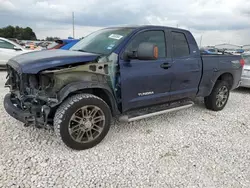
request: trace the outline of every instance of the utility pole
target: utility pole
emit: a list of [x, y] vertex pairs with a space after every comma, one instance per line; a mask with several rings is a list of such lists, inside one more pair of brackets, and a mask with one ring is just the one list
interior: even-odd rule
[[202, 36], [201, 34], [200, 42], [200, 46], [201, 48], [202, 40]]
[[75, 32], [74, 23], [75, 25], [74, 20], [74, 12], [72, 12], [72, 17], [73, 31], [73, 38], [75, 38]]

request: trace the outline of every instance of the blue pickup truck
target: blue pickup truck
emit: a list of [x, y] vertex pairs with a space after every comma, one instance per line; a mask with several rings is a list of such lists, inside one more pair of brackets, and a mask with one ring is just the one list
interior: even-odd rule
[[93, 147], [101, 142], [109, 131], [112, 117], [124, 122], [130, 122], [144, 118], [190, 107], [193, 105], [195, 97], [203, 97], [206, 108], [217, 112], [224, 108], [228, 100], [230, 91], [236, 88], [240, 85], [241, 74], [244, 63], [241, 56], [231, 55], [201, 55], [195, 40], [190, 32], [182, 29], [159, 26], [132, 26], [130, 27], [114, 27], [102, 29], [92, 33], [80, 41], [69, 50], [53, 50], [34, 52], [17, 56], [9, 60], [7, 67], [8, 74], [6, 84], [11, 89], [4, 99], [4, 108], [13, 117], [22, 122], [27, 126], [33, 125], [39, 128], [52, 128], [62, 141], [69, 147], [76, 150], [81, 150]]

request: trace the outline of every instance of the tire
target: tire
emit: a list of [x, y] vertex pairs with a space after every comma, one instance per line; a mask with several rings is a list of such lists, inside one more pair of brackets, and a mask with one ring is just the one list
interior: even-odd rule
[[[112, 116], [111, 111], [107, 103], [100, 98], [94, 95], [90, 94], [78, 94], [70, 97], [60, 105], [55, 114], [54, 121], [54, 126], [55, 134], [70, 148], [76, 150], [83, 150], [91, 148], [95, 146], [101, 142], [107, 134], [109, 130]], [[89, 115], [93, 113], [93, 117]]]
[[[204, 100], [206, 108], [215, 111], [219, 111], [223, 109], [226, 105], [229, 97], [230, 91], [229, 85], [228, 82], [224, 81], [218, 80], [215, 85], [210, 95], [204, 98]], [[222, 101], [224, 101], [223, 104], [218, 102], [219, 99], [217, 99], [217, 97], [220, 98], [221, 99], [220, 95], [219, 97], [219, 92], [220, 94], [223, 89], [223, 92], [225, 88], [227, 91], [224, 96], [227, 97]]]

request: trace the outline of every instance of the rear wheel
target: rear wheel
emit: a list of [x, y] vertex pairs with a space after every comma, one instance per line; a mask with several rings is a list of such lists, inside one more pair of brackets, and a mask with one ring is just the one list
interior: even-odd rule
[[206, 108], [215, 111], [219, 111], [223, 109], [226, 105], [229, 97], [230, 90], [228, 82], [218, 80], [220, 81], [217, 81], [210, 95], [206, 97], [205, 98], [204, 100]]
[[60, 137], [65, 144], [69, 147], [76, 150], [82, 150], [87, 149], [93, 147], [101, 142], [109, 131], [111, 119], [111, 112], [109, 106], [100, 98], [94, 95], [88, 94], [79, 94], [71, 97], [66, 100], [58, 109], [55, 115], [54, 122], [54, 126], [56, 134]]

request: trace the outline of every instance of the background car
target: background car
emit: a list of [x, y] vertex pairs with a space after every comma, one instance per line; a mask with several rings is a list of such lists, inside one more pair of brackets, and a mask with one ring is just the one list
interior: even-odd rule
[[60, 48], [60, 49], [67, 50], [68, 50], [73, 46], [81, 40], [76, 40], [78, 39], [74, 40], [65, 45]]
[[45, 41], [37, 43], [37, 46], [41, 48], [42, 49], [46, 49], [47, 47], [50, 43], [48, 41]]
[[242, 80], [241, 87], [243, 87], [250, 88], [250, 52], [246, 53], [243, 53], [242, 56], [245, 62], [245, 64], [243, 68], [242, 73], [241, 82]]
[[[72, 46], [76, 43], [80, 40], [78, 39], [58, 39], [60, 40], [56, 40], [49, 45], [47, 46], [47, 50], [57, 49], [61, 49], [68, 44], [71, 44], [72, 42]], [[70, 47], [66, 47], [63, 49], [69, 49], [71, 46]]]
[[206, 55], [211, 54], [219, 54], [218, 50], [217, 49], [207, 48], [200, 48], [200, 52], [204, 55], [205, 55], [208, 54]]
[[31, 41], [27, 42], [26, 42], [24, 47], [27, 49], [29, 49], [34, 50], [36, 47], [35, 43]]
[[25, 53], [30, 52], [30, 50], [25, 49], [20, 45], [16, 43], [13, 41], [9, 40], [5, 38], [0, 37], [0, 67], [5, 67], [6, 64], [9, 59], [17, 55]]

